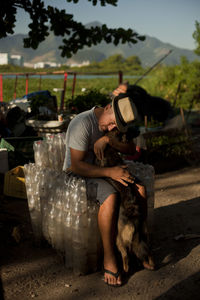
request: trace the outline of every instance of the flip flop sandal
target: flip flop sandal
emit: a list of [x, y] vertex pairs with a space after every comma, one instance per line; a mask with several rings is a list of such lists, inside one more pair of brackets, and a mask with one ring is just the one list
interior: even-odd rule
[[[120, 271], [119, 271], [115, 273], [109, 270], [105, 269], [103, 269], [104, 275], [106, 273], [111, 275], [115, 277], [117, 279], [119, 277], [120, 273]], [[122, 284], [118, 284], [114, 285], [115, 284], [110, 284], [106, 282], [106, 284], [110, 285], [108, 286], [118, 287], [122, 286]]]

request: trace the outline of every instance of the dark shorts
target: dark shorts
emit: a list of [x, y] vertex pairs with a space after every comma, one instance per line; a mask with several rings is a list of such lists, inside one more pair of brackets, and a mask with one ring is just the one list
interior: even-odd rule
[[86, 182], [87, 198], [90, 201], [95, 201], [102, 205], [105, 200], [112, 194], [118, 193], [112, 185], [105, 180], [101, 178], [86, 178]]

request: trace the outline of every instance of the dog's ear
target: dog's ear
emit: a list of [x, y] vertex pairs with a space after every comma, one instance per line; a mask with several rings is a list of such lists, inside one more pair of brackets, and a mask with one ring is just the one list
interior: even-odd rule
[[121, 139], [122, 133], [116, 128], [115, 128], [110, 131], [106, 132], [105, 136], [106, 134], [106, 136], [115, 138], [120, 141], [121, 141]]
[[115, 128], [110, 132], [113, 132], [113, 134], [116, 138], [117, 137], [121, 135], [121, 133], [118, 129], [117, 127]]

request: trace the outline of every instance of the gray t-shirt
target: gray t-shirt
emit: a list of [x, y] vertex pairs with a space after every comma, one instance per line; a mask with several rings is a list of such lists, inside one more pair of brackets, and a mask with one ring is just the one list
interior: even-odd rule
[[63, 167], [63, 171], [70, 167], [71, 163], [70, 147], [71, 148], [81, 151], [86, 151], [87, 153], [85, 159], [85, 161], [89, 163], [93, 163], [94, 159], [94, 151], [93, 153], [94, 144], [99, 138], [103, 136], [103, 131], [102, 133], [99, 129], [98, 122], [96, 116], [94, 112], [95, 107], [94, 107], [90, 110], [86, 111], [79, 114], [73, 119], [70, 122], [67, 130], [65, 144], [66, 142], [66, 151], [64, 163]]

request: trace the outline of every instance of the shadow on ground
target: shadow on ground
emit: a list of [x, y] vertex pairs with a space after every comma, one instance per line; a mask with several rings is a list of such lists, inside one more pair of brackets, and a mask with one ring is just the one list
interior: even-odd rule
[[177, 299], [181, 299], [177, 296], [184, 293], [184, 297], [182, 297], [182, 299], [187, 300], [195, 299], [199, 299], [199, 294], [200, 288], [199, 290], [200, 284], [200, 272], [198, 272], [184, 280], [179, 283], [175, 285], [166, 292], [155, 299], [156, 300], [160, 300]]
[[[106, 293], [110, 293], [107, 299], [111, 299], [112, 294], [116, 289], [107, 286], [100, 282], [102, 276], [99, 272], [80, 278], [76, 278], [65, 269], [63, 259], [49, 246], [45, 244], [40, 248], [34, 246], [27, 201], [13, 198], [7, 198], [0, 196], [0, 228], [1, 226], [0, 261], [1, 265], [8, 274], [6, 277], [6, 285], [0, 281], [0, 299], [3, 299], [3, 287], [8, 292], [7, 299], [12, 299], [14, 292], [16, 295], [16, 299], [19, 299], [24, 287], [29, 295], [32, 290], [38, 291], [43, 288], [43, 295], [50, 292], [46, 290], [51, 288], [52, 292], [58, 282], [64, 287], [64, 283], [73, 282], [73, 288], [70, 295], [66, 298], [65, 293], [57, 286], [58, 294], [53, 299], [101, 299], [94, 297], [104, 295], [106, 298]], [[199, 225], [200, 207], [200, 197], [194, 197], [172, 204], [166, 203], [166, 206], [162, 206], [155, 209], [154, 214], [154, 220], [155, 224], [153, 240], [153, 250], [158, 272], [148, 273], [153, 275], [145, 275], [139, 279], [139, 284], [141, 291], [137, 286], [137, 279], [140, 269], [140, 265], [133, 268], [125, 286], [118, 290], [118, 295], [125, 299], [126, 295], [128, 300], [133, 296], [137, 297], [138, 293], [142, 294], [142, 289], [154, 289], [153, 282], [160, 278], [160, 271], [164, 270], [168, 265], [175, 265], [183, 259], [188, 257], [192, 250], [199, 245], [200, 239], [176, 240], [173, 238], [181, 234], [200, 233]], [[159, 296], [151, 299], [179, 299], [180, 294], [185, 295], [185, 299], [197, 298], [200, 281], [200, 274], [196, 273], [177, 284], [169, 286], [166, 284], [164, 293], [159, 291]], [[21, 235], [19, 244], [12, 235], [14, 227], [18, 227]], [[167, 188], [180, 190], [186, 183], [175, 183]], [[152, 288], [148, 281], [145, 281], [145, 276], [151, 279]], [[197, 184], [199, 180], [197, 177], [193, 183]], [[144, 286], [141, 286], [142, 279]], [[165, 275], [170, 277], [170, 274]]]
[[188, 255], [192, 250], [195, 247], [200, 244], [200, 238], [188, 239], [183, 239], [175, 240], [174, 238], [182, 234], [190, 234], [195, 233], [200, 234], [199, 222], [200, 208], [200, 198], [196, 197], [188, 200], [179, 202], [179, 203], [158, 208], [155, 209], [154, 217], [155, 223], [155, 233], [153, 241], [155, 260], [156, 258], [158, 269], [165, 265], [171, 263], [175, 264], [180, 260]]

